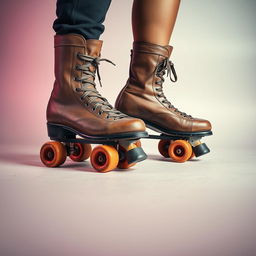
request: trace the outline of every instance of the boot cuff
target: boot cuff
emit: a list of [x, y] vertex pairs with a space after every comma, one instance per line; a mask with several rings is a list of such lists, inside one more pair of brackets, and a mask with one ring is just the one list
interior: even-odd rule
[[146, 42], [134, 42], [133, 45], [133, 51], [136, 52], [142, 52], [152, 54], [160, 55], [166, 58], [169, 58], [172, 52], [173, 48], [172, 46], [166, 45], [168, 46], [163, 46]]
[[86, 40], [82, 35], [76, 34], [67, 34], [63, 35], [55, 35], [54, 39], [54, 43], [55, 47], [62, 46], [73, 46], [82, 47], [86, 46]]

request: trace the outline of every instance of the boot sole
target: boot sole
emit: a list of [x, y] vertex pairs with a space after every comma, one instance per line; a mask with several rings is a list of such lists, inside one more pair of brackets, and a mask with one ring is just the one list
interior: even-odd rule
[[[115, 144], [116, 141], [123, 140], [136, 140], [141, 138], [148, 137], [148, 133], [146, 132], [132, 132], [122, 133], [107, 135], [96, 135], [94, 136], [85, 134], [78, 131], [70, 127], [64, 125], [51, 123], [47, 123], [48, 136], [49, 136], [51, 140], [56, 140], [64, 142], [77, 142], [81, 141], [84, 143], [89, 142], [87, 143], [96, 144], [100, 143], [111, 144], [109, 145]], [[82, 139], [78, 138], [76, 138], [76, 134], [77, 135], [82, 137]]]
[[213, 134], [211, 130], [206, 131], [188, 132], [183, 132], [172, 130], [166, 129], [150, 122], [148, 121], [143, 120], [146, 125], [146, 127], [150, 128], [150, 129], [163, 134], [173, 136], [191, 137], [196, 136], [209, 136]]

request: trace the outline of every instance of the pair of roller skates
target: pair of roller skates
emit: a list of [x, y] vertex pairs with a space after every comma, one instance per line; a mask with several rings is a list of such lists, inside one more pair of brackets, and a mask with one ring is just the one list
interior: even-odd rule
[[[210, 152], [205, 144], [200, 142], [201, 137], [211, 135], [211, 124], [207, 120], [197, 119], [180, 111], [169, 102], [163, 92], [164, 75], [167, 72], [173, 82], [177, 81], [177, 76], [173, 64], [169, 59], [172, 51], [172, 46], [162, 46], [144, 42], [134, 42], [131, 54], [131, 62], [128, 82], [118, 95], [114, 108], [96, 89], [95, 77], [98, 76], [100, 84], [99, 66], [102, 61], [112, 62], [107, 59], [101, 59], [102, 40], [86, 39], [77, 34], [67, 34], [65, 35], [56, 35], [54, 39], [55, 53], [55, 82], [47, 108], [47, 121], [48, 135], [52, 141], [46, 143], [42, 146], [40, 154], [42, 162], [49, 167], [57, 167], [64, 163], [68, 155], [74, 162], [80, 162], [89, 158], [94, 169], [100, 172], [107, 172], [117, 168], [128, 168], [143, 160], [147, 157], [141, 146], [140, 138], [159, 139], [159, 151], [164, 157], [168, 157], [177, 162], [185, 162], [194, 156], [198, 157]], [[145, 124], [149, 128], [157, 131], [161, 135], [149, 135], [145, 130]], [[93, 150], [90, 144], [99, 144]]]
[[[147, 157], [141, 146], [140, 138], [159, 139], [158, 148], [159, 152], [163, 157], [170, 158], [176, 162], [184, 162], [194, 157], [198, 157], [210, 152], [209, 148], [205, 144], [200, 142], [201, 137], [212, 135], [211, 131], [206, 132], [188, 133], [180, 133], [153, 135], [148, 135], [144, 132], [139, 132], [131, 134], [124, 134], [121, 136], [97, 137], [88, 137], [66, 126], [48, 123], [47, 125], [48, 131], [48, 135], [52, 141], [45, 143], [41, 148], [40, 153], [40, 157], [43, 164], [48, 167], [57, 167], [63, 164], [66, 160], [67, 156], [75, 162], [82, 162], [89, 158], [92, 166], [96, 170], [100, 172], [107, 172], [117, 168], [124, 169], [130, 168], [137, 163], [146, 159]], [[92, 149], [91, 144], [100, 144]]]

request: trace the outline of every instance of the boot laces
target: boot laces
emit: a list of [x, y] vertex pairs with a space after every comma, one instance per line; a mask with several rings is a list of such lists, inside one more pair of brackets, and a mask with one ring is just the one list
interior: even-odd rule
[[176, 82], [177, 80], [177, 74], [173, 63], [167, 58], [165, 59], [157, 65], [155, 73], [157, 74], [155, 75], [161, 79], [155, 82], [155, 83], [159, 85], [160, 86], [156, 88], [157, 93], [158, 92], [158, 97], [162, 98], [162, 103], [168, 104], [168, 107], [172, 109], [175, 113], [176, 112], [185, 117], [192, 118], [192, 116], [187, 114], [186, 113], [181, 111], [177, 108], [168, 100], [164, 94], [163, 90], [163, 86], [162, 86], [165, 80], [164, 77], [165, 76], [167, 70], [167, 74], [172, 82]]
[[[105, 59], [97, 57], [93, 57], [91, 56], [78, 53], [78, 58], [86, 62], [82, 65], [77, 65], [75, 69], [82, 71], [82, 77], [74, 79], [82, 83], [82, 87], [76, 88], [77, 93], [82, 91], [81, 100], [87, 99], [86, 106], [93, 105], [92, 111], [99, 109], [98, 115], [105, 113], [107, 114], [106, 118], [113, 118], [114, 120], [124, 118], [128, 116], [115, 109], [108, 101], [108, 100], [99, 93], [96, 88], [95, 78], [96, 74], [101, 87], [102, 87], [101, 78], [99, 71], [99, 66], [101, 61], [105, 61], [114, 65], [115, 65], [111, 60]], [[90, 71], [90, 66], [94, 66], [95, 71]]]

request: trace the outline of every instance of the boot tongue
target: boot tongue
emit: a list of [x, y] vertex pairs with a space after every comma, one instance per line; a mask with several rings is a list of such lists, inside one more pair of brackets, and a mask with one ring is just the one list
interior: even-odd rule
[[102, 46], [103, 41], [101, 40], [89, 39], [87, 40], [86, 41], [87, 49], [87, 53], [89, 56], [96, 57], [100, 57], [100, 54]]
[[173, 47], [169, 45], [163, 47], [167, 50], [168, 54], [168, 59], [170, 57], [173, 49]]
[[[87, 55], [91, 56], [92, 57], [100, 57], [101, 50], [103, 41], [101, 40], [92, 39], [88, 39], [87, 41], [86, 39], [86, 45]], [[94, 72], [95, 71], [95, 67], [91, 65], [89, 68], [91, 72]]]
[[[100, 57], [101, 53], [102, 46], [103, 42], [102, 40], [91, 39], [87, 39], [86, 41], [86, 45], [87, 55], [91, 56], [92, 57]], [[101, 99], [97, 97], [97, 93], [95, 90], [95, 98], [93, 98], [93, 101], [96, 102], [102, 102], [102, 99]], [[91, 84], [86, 84], [86, 88], [96, 90], [96, 88]], [[95, 72], [96, 70], [96, 68], [92, 65], [90, 65], [89, 69], [91, 72]], [[87, 80], [91, 81], [94, 81], [93, 77], [91, 77]], [[96, 77], [95, 79], [97, 79]]]

